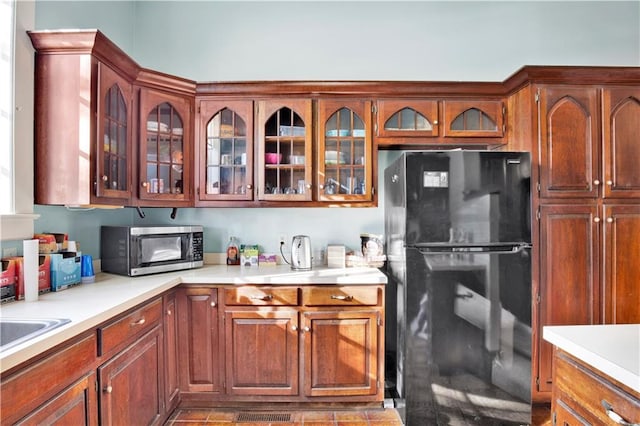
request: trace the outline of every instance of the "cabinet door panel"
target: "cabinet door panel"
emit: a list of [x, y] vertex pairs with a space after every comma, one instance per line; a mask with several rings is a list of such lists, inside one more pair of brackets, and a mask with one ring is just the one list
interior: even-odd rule
[[377, 322], [379, 313], [375, 311], [334, 311], [330, 312], [307, 312], [303, 314], [304, 346], [305, 395], [309, 396], [374, 395], [377, 391], [378, 364], [377, 360], [378, 344]]
[[318, 123], [317, 176], [317, 201], [353, 202], [364, 201], [374, 200], [373, 165], [374, 160], [371, 123], [372, 123], [371, 102], [363, 100], [319, 100], [318, 105]]
[[198, 200], [253, 200], [254, 189], [253, 174], [253, 157], [254, 149], [253, 134], [253, 101], [213, 100], [203, 100], [199, 102], [197, 125], [197, 150], [196, 161], [199, 178]]
[[298, 395], [298, 315], [297, 310], [281, 308], [275, 311], [260, 310], [256, 311], [225, 311], [227, 379], [227, 393], [234, 395]]
[[640, 142], [637, 137], [640, 133], [640, 88], [604, 88], [603, 95], [604, 179], [604, 196], [620, 198], [640, 198], [640, 173], [637, 168], [640, 158]]
[[[594, 324], [600, 322], [599, 309], [599, 283], [598, 274], [599, 268], [600, 224], [594, 220], [597, 216], [597, 207], [592, 205], [542, 205], [540, 209], [540, 279], [539, 328], [548, 325], [565, 325]], [[541, 332], [538, 337], [538, 364], [539, 392], [551, 392], [553, 346], [542, 340]]]
[[540, 197], [581, 197], [596, 198], [601, 180], [598, 161], [600, 154], [597, 91], [593, 88], [575, 88], [563, 86], [550, 86], [541, 88], [538, 109], [539, 120], [540, 166]]
[[605, 222], [604, 228], [605, 232], [604, 289], [604, 306], [605, 322], [614, 324], [633, 323], [640, 323], [640, 287], [638, 281], [640, 274], [640, 205], [617, 205], [615, 206], [605, 206], [604, 212]]
[[37, 410], [24, 419], [18, 422], [17, 425], [67, 425], [97, 425], [97, 410], [96, 387], [95, 373], [92, 372], [62, 392], [56, 397], [48, 403]]
[[159, 424], [162, 416], [163, 380], [163, 352], [161, 331], [158, 327], [102, 366], [98, 370], [100, 385], [100, 416], [102, 425], [144, 425]]
[[377, 115], [376, 134], [380, 137], [433, 137], [438, 136], [439, 125], [438, 120], [438, 102], [435, 100], [377, 100]]
[[191, 186], [192, 178], [193, 138], [191, 134], [193, 102], [192, 98], [141, 88], [140, 93], [140, 127], [138, 181], [138, 197], [149, 202], [142, 205], [160, 205], [165, 207], [169, 201], [175, 206], [188, 206], [193, 196]]
[[132, 85], [104, 64], [98, 63], [99, 77], [99, 92], [97, 108], [97, 135], [95, 173], [96, 177], [95, 187], [97, 197], [129, 199], [131, 195], [132, 173], [131, 163], [132, 153]]
[[220, 390], [221, 378], [220, 344], [218, 326], [217, 290], [209, 288], [180, 288], [177, 293], [178, 299], [179, 329], [179, 343], [181, 354], [179, 369], [180, 388], [184, 392], [215, 392]]
[[258, 199], [268, 201], [290, 201], [295, 202], [312, 200], [312, 134], [313, 124], [312, 103], [310, 99], [284, 99], [282, 100], [260, 101], [258, 105], [258, 119], [257, 123], [258, 145]]
[[442, 102], [443, 115], [444, 119], [443, 134], [446, 137], [502, 137], [504, 133], [504, 105], [502, 101], [491, 101], [469, 100], [465, 101], [451, 100], [446, 100]]

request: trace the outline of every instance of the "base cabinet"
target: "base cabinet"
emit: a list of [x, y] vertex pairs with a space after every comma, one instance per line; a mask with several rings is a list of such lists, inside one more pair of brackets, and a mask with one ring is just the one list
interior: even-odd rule
[[[383, 401], [384, 341], [384, 286], [378, 285], [339, 286], [335, 285], [272, 286], [266, 285], [218, 286], [212, 285], [205, 287], [186, 286], [178, 290], [178, 301], [181, 354], [181, 385], [183, 402], [192, 400], [224, 403], [256, 401], [269, 402], [378, 402]], [[224, 359], [212, 365], [224, 367], [224, 384], [220, 389], [211, 385], [213, 374], [211, 361]], [[219, 309], [211, 310], [214, 295], [219, 295]], [[219, 315], [220, 331], [215, 325]], [[213, 342], [219, 342], [218, 348]]]
[[46, 404], [37, 409], [28, 416], [16, 424], [25, 426], [30, 425], [36, 426], [39, 425], [83, 425], [92, 426], [97, 425], [96, 379], [94, 371], [87, 375], [63, 391], [56, 397]]
[[598, 370], [573, 357], [560, 349], [554, 348], [554, 380], [552, 394], [552, 417], [555, 425], [633, 425], [640, 424], [640, 394], [614, 380]]
[[162, 369], [163, 351], [161, 329], [157, 327], [102, 366], [98, 369], [100, 392], [99, 396], [101, 425], [144, 425], [161, 424], [163, 413], [163, 391], [162, 387], [163, 379]]

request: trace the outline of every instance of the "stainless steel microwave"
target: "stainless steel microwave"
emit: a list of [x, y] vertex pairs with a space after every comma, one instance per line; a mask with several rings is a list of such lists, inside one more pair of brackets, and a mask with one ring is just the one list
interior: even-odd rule
[[196, 268], [203, 266], [203, 226], [101, 226], [101, 271], [130, 276], [134, 276]]

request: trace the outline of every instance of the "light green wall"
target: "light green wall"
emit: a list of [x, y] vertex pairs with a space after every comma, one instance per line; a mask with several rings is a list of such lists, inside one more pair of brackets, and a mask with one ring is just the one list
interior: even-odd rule
[[[501, 81], [524, 65], [640, 65], [640, 2], [519, 2], [361, 2], [297, 2], [77, 1], [61, 2], [38, 0], [36, 4], [36, 29], [98, 28], [142, 66], [199, 81], [273, 80], [432, 80]], [[309, 234], [314, 247], [340, 242], [358, 248], [360, 232], [383, 233], [383, 208], [348, 208], [180, 209], [175, 222], [205, 225], [205, 252], [223, 251], [229, 235], [239, 236], [242, 243], [257, 243], [269, 251], [277, 251], [279, 235]], [[86, 253], [99, 256], [98, 229], [100, 224], [170, 223], [170, 209], [145, 209], [146, 219], [140, 219], [135, 210], [71, 212], [62, 207], [35, 206], [41, 217], [36, 223], [36, 232], [49, 231], [68, 232], [72, 239], [77, 239]], [[399, 153], [383, 151], [379, 155], [380, 173]]]

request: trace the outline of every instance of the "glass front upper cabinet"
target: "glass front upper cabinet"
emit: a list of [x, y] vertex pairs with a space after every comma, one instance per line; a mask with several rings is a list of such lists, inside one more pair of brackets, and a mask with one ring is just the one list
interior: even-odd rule
[[320, 100], [318, 104], [319, 123], [318, 166], [317, 174], [318, 178], [318, 186], [317, 197], [319, 201], [367, 201], [373, 199], [371, 122], [371, 101], [356, 101], [348, 102], [329, 100]]
[[259, 129], [259, 156], [258, 160], [259, 180], [258, 196], [260, 200], [295, 201], [312, 201], [312, 107], [311, 100], [283, 100], [281, 101], [261, 101], [258, 105]]
[[200, 146], [200, 183], [199, 200], [253, 200], [253, 136], [252, 116], [253, 103], [249, 101], [210, 101], [206, 100], [199, 103], [200, 118], [200, 135], [206, 135]]
[[444, 119], [444, 127], [443, 132], [445, 137], [503, 137], [504, 133], [504, 117], [506, 110], [502, 101], [452, 101], [446, 100], [442, 102]]
[[417, 137], [431, 137], [438, 136], [439, 132], [438, 119], [438, 102], [434, 100], [377, 100], [377, 111], [376, 134], [380, 137], [402, 137], [406, 138]]
[[141, 126], [140, 185], [139, 199], [171, 201], [184, 201], [190, 198], [191, 191], [189, 167], [191, 148], [189, 135], [190, 109], [189, 101], [185, 98], [157, 93], [143, 90], [141, 96], [141, 109], [146, 119]]
[[131, 195], [131, 141], [130, 104], [132, 88], [130, 84], [107, 66], [100, 64], [100, 93], [99, 124], [98, 134], [102, 136], [99, 140], [95, 188], [97, 197], [129, 199]]

